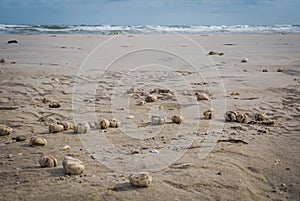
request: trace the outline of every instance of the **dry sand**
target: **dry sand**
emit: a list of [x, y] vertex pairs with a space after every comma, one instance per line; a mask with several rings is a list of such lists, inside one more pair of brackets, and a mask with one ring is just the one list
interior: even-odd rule
[[[214, 35], [190, 35], [186, 37], [178, 35], [127, 35], [115, 36], [93, 35], [0, 35], [0, 58], [7, 58], [6, 62], [0, 65], [0, 123], [13, 127], [13, 133], [8, 136], [0, 136], [0, 200], [300, 200], [300, 140], [299, 136], [300, 124], [300, 53], [300, 34], [218, 34]], [[48, 125], [53, 122], [64, 120], [77, 123], [84, 120], [91, 122], [95, 119], [114, 117], [123, 122], [118, 130], [110, 128], [104, 131], [93, 129], [90, 133], [77, 135], [69, 131], [53, 134], [48, 134]], [[234, 110], [248, 114], [251, 120], [256, 112], [264, 112], [275, 124], [271, 125], [224, 122], [224, 114], [226, 110]], [[171, 90], [169, 94], [157, 94], [158, 101], [137, 107], [136, 102], [145, 97], [140, 93], [128, 94], [126, 90], [132, 87], [141, 88], [146, 92], [157, 87]], [[61, 163], [65, 155], [70, 155], [81, 160], [86, 166], [83, 174], [79, 176], [65, 176]], [[130, 185], [128, 178], [131, 172], [149, 169], [154, 180], [150, 188], [135, 188]], [[59, 160], [59, 166], [54, 168], [40, 168], [38, 161], [41, 153], [54, 155]], [[32, 136], [41, 136], [47, 139], [48, 143], [47, 147], [29, 147], [28, 142]], [[149, 125], [150, 116], [160, 114], [167, 116], [167, 124], [162, 126]], [[173, 114], [182, 114], [186, 122], [181, 126], [169, 123]], [[215, 114], [214, 120], [203, 120], [202, 112], [213, 107]], [[211, 101], [196, 101], [195, 92], [208, 92]], [[49, 108], [49, 101], [60, 102], [61, 108]], [[207, 56], [208, 51], [224, 52], [223, 56]], [[19, 143], [12, 139], [23, 134], [27, 140]], [[10, 39], [18, 39], [18, 44], [6, 44]], [[104, 158], [101, 150], [111, 154], [109, 158]], [[132, 150], [140, 150], [140, 154], [130, 155]], [[241, 64], [242, 57], [247, 57], [249, 61]], [[112, 39], [101, 45], [93, 52], [94, 48], [108, 39]], [[63, 150], [64, 145], [69, 145], [71, 150]], [[170, 144], [175, 144], [173, 149], [165, 148]], [[127, 119], [127, 115], [133, 115], [135, 119]], [[241, 95], [230, 95], [235, 90]], [[284, 72], [275, 72], [282, 67]], [[172, 150], [170, 155], [162, 154]], [[261, 72], [265, 68], [269, 72]], [[189, 140], [192, 135], [194, 141]], [[108, 142], [115, 146], [108, 146]]]

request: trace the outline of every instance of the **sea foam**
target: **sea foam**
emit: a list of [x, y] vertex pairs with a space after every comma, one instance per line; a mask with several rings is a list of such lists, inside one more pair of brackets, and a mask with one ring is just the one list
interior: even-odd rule
[[117, 33], [124, 34], [159, 34], [170, 33], [193, 34], [199, 34], [222, 33], [300, 33], [300, 25], [234, 25], [196, 25], [192, 26], [174, 25], [142, 25], [144, 26], [134, 25], [129, 26], [121, 25], [32, 25], [0, 24], [0, 34], [113, 34]]

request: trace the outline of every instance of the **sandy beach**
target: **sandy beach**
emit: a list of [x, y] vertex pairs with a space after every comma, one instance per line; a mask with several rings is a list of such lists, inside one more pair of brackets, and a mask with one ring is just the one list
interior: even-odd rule
[[[177, 200], [300, 200], [300, 56], [300, 34], [198, 34], [184, 35], [174, 34], [92, 35], [78, 34], [58, 35], [0, 35], [0, 59], [5, 59], [0, 65], [0, 124], [7, 125], [13, 129], [12, 134], [0, 136], [0, 200]], [[75, 125], [86, 120], [91, 126], [91, 131], [85, 134], [76, 134], [71, 130], [55, 133], [48, 133], [49, 125], [61, 121], [67, 121]], [[84, 162], [85, 170], [81, 175], [66, 175], [61, 163], [67, 154]], [[130, 185], [128, 177], [133, 173], [147, 171], [152, 175], [152, 184], [147, 188], [137, 188]], [[229, 109], [248, 115], [248, 121], [244, 123], [234, 122], [225, 122], [224, 115]], [[93, 125], [102, 118], [115, 118], [122, 123], [119, 128], [100, 129]], [[52, 154], [58, 161], [58, 166], [53, 168], [41, 168], [39, 162], [40, 154]], [[29, 140], [35, 136], [46, 138], [48, 145], [43, 147], [30, 147]], [[166, 123], [162, 125], [154, 125], [150, 123], [152, 114], [165, 117]], [[158, 97], [156, 102], [140, 104], [149, 93]], [[179, 125], [172, 123], [171, 119], [173, 115], [183, 115], [183, 123]], [[255, 113], [264, 113], [268, 122], [255, 121]], [[214, 115], [211, 120], [206, 120], [202, 113], [211, 108]], [[197, 100], [198, 93], [205, 93], [210, 98], [206, 101]], [[59, 103], [60, 107], [54, 108], [48, 107], [53, 103]], [[211, 51], [224, 54], [209, 55]], [[7, 43], [16, 39], [18, 43]], [[242, 58], [247, 58], [247, 62], [242, 62]], [[71, 149], [63, 149], [67, 144]]]

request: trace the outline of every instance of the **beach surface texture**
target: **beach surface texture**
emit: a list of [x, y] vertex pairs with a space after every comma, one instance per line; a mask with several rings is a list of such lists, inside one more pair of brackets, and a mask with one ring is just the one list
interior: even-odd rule
[[0, 35], [0, 122], [1, 126], [0, 145], [0, 200], [144, 200], [300, 200], [300, 33], [246, 34], [163, 34], [118, 34], [114, 35], [84, 34]]

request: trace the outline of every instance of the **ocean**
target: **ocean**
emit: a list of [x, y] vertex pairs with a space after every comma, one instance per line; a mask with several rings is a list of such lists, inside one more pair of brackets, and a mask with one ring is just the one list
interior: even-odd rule
[[169, 33], [192, 34], [199, 34], [222, 33], [300, 33], [300, 25], [205, 25], [185, 26], [173, 25], [175, 26], [163, 25], [126, 26], [112, 25], [26, 25], [4, 24], [0, 24], [0, 34], [117, 34], [115, 33], [124, 34], [160, 34]]

